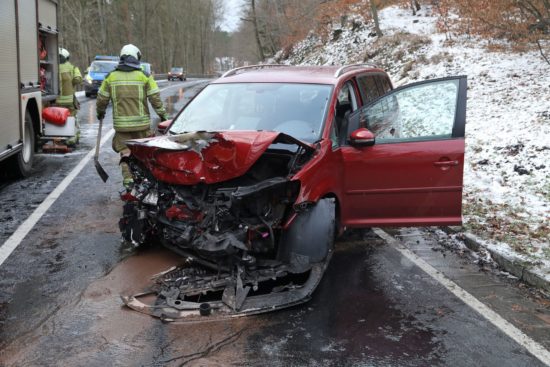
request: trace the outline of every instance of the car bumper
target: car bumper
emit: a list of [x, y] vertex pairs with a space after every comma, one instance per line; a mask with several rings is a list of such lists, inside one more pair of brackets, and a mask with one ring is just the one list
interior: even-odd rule
[[97, 94], [98, 91], [101, 84], [101, 82], [98, 82], [94, 81], [91, 83], [84, 83], [84, 87], [85, 93], [90, 94]]

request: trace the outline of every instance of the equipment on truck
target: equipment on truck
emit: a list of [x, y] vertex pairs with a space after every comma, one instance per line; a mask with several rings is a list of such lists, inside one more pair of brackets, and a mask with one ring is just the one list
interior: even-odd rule
[[[50, 123], [42, 119], [42, 108], [57, 99], [59, 92], [58, 29], [57, 22], [58, 0], [39, 0], [35, 1], [17, 0], [0, 1], [0, 37], [2, 41], [0, 53], [0, 86], [0, 116], [0, 161], [6, 161], [21, 176], [28, 176], [31, 172], [35, 150], [39, 140], [51, 140], [55, 138], [68, 138], [57, 135], [57, 131], [51, 129]], [[67, 119], [66, 123], [69, 127], [72, 123]]]

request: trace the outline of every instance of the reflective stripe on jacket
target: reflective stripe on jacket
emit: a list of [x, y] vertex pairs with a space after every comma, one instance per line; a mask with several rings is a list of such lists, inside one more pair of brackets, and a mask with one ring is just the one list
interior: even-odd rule
[[74, 98], [75, 86], [80, 85], [82, 81], [82, 77], [79, 69], [67, 61], [59, 65], [60, 93], [59, 97], [57, 98], [56, 103], [59, 105], [73, 106]]
[[150, 128], [150, 115], [147, 100], [149, 101], [157, 113], [160, 117], [166, 119], [166, 112], [160, 97], [160, 91], [153, 77], [145, 75], [141, 70], [126, 71], [116, 70], [108, 75], [104, 80], [98, 92], [96, 107], [98, 115], [104, 115], [110, 100], [113, 104], [113, 122], [115, 130], [121, 132], [128, 132], [145, 130]]

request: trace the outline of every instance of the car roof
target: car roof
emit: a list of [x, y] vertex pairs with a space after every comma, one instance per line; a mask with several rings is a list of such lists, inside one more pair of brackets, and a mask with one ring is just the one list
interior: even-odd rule
[[301, 66], [279, 65], [255, 65], [238, 68], [228, 71], [218, 79], [212, 82], [212, 84], [234, 83], [252, 83], [256, 82], [275, 83], [297, 83], [326, 84], [335, 85], [343, 78], [352, 74], [354, 75], [366, 72], [386, 72], [372, 64], [357, 64], [342, 66]]

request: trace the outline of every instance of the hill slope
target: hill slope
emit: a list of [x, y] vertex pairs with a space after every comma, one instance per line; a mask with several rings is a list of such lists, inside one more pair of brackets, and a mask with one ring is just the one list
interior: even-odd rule
[[333, 27], [326, 42], [316, 35], [311, 35], [293, 48], [285, 59], [280, 52], [274, 60], [283, 63], [323, 65], [374, 62], [389, 71], [395, 86], [418, 80], [454, 75], [467, 75], [469, 80], [466, 143], [467, 143], [463, 202], [465, 227], [479, 237], [486, 240], [485, 244], [502, 252], [511, 252], [528, 262], [550, 264], [550, 66], [543, 60], [538, 52], [516, 53], [510, 51], [490, 52], [489, 48], [508, 49], [506, 43], [494, 43], [487, 48], [487, 41], [462, 37], [447, 41], [445, 34], [437, 31], [436, 25], [437, 19], [432, 13], [430, 7], [425, 7], [416, 17], [397, 7], [390, 7], [380, 11], [380, 21], [384, 36], [380, 38], [375, 37], [372, 26], [356, 15]]

